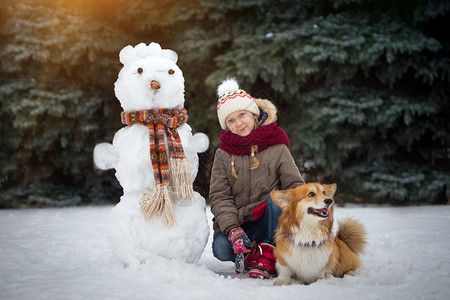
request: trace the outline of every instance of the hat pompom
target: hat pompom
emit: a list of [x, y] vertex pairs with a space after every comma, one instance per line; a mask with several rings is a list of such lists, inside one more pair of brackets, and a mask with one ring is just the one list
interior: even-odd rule
[[220, 98], [228, 94], [239, 91], [239, 85], [236, 79], [234, 78], [229, 78], [222, 81], [222, 82], [217, 88], [217, 96]]
[[248, 111], [258, 116], [260, 112], [258, 107], [255, 102], [252, 96], [247, 93], [243, 90], [239, 88], [238, 81], [234, 78], [225, 79], [218, 87], [217, 92], [218, 98], [217, 111], [219, 122], [222, 128], [222, 129], [226, 130], [226, 126], [225, 122], [228, 115], [236, 111], [243, 110]]

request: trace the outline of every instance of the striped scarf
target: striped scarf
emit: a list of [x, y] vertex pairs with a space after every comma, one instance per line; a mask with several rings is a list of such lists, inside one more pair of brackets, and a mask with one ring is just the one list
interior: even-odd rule
[[[151, 109], [133, 112], [121, 112], [121, 119], [122, 123], [127, 125], [140, 124], [148, 127], [149, 131], [150, 151], [150, 156], [154, 173], [155, 187], [153, 191], [145, 190], [140, 202], [140, 206], [146, 220], [150, 219], [153, 216], [161, 216], [164, 224], [170, 226], [176, 224], [171, 202], [171, 195], [173, 194], [178, 198], [184, 199], [192, 197], [193, 193], [191, 178], [190, 167], [184, 152], [177, 128], [187, 122], [188, 117], [186, 109], [179, 110], [169, 109]], [[168, 157], [164, 137], [167, 136], [168, 153]]]

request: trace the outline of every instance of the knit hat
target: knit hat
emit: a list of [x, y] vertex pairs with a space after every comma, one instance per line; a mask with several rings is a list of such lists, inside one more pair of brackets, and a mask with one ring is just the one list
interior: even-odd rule
[[239, 84], [235, 78], [228, 78], [219, 85], [217, 89], [218, 100], [217, 111], [219, 122], [221, 126], [225, 131], [226, 125], [225, 121], [228, 115], [234, 112], [241, 110], [245, 110], [259, 116], [260, 112], [258, 107], [255, 102], [252, 96], [247, 93], [243, 90], [239, 88]]

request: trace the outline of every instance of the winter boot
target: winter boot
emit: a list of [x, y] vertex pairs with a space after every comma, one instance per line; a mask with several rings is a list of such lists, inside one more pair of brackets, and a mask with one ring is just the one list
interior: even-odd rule
[[252, 269], [258, 266], [259, 258], [261, 255], [261, 250], [258, 243], [255, 242], [250, 250], [250, 251], [244, 262], [244, 272], [247, 273]]
[[[260, 243], [256, 245], [258, 250], [256, 261], [251, 263], [251, 267], [249, 271], [249, 277], [254, 278], [270, 279], [277, 276], [276, 266], [275, 268], [276, 259], [273, 253], [274, 247], [273, 245], [266, 243]], [[249, 264], [250, 267], [250, 261]]]

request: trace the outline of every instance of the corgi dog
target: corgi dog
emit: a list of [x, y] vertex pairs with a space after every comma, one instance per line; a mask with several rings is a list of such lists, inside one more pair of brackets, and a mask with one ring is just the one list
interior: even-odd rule
[[308, 183], [293, 189], [281, 191], [272, 191], [271, 196], [272, 200], [282, 209], [275, 235], [275, 245], [274, 254], [276, 258], [276, 268], [278, 272], [278, 278], [274, 281], [274, 285], [289, 285], [293, 277], [305, 284], [309, 284], [330, 275], [342, 278], [345, 274], [354, 275], [361, 262], [359, 256], [363, 251], [367, 243], [367, 234], [363, 225], [354, 218], [347, 218], [338, 223], [338, 228], [335, 236], [332, 231], [333, 224], [334, 202], [333, 198], [337, 188], [336, 184], [324, 185], [317, 183]]

